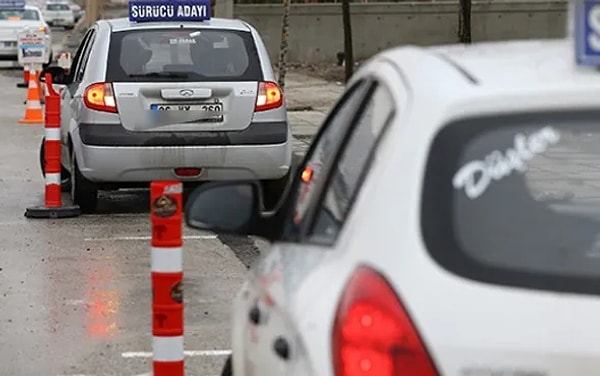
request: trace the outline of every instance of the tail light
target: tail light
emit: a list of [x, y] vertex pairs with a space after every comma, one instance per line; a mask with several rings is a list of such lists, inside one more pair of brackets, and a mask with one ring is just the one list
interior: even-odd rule
[[184, 177], [190, 177], [197, 176], [201, 174], [202, 170], [197, 168], [175, 168], [174, 171], [177, 176]]
[[263, 111], [277, 108], [283, 105], [283, 94], [281, 89], [276, 83], [272, 82], [260, 82], [258, 86], [258, 93], [255, 106], [255, 112]]
[[332, 333], [333, 356], [335, 376], [395, 376], [399, 375], [438, 376], [436, 369], [407, 312], [389, 284], [381, 275], [372, 269], [364, 266], [358, 268], [348, 283], [340, 301]]
[[45, 33], [46, 35], [48, 32], [48, 28], [45, 26], [40, 26], [39, 25], [38, 30]]
[[112, 83], [94, 83], [87, 87], [84, 93], [84, 104], [90, 109], [105, 112], [117, 113], [117, 109]]

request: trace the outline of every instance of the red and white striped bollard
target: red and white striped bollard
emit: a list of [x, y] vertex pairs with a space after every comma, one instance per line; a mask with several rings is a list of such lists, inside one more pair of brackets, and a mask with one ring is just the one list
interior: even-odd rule
[[181, 182], [175, 181], [157, 181], [151, 183], [151, 224], [152, 228], [151, 255], [152, 303], [153, 363], [153, 376], [184, 376], [184, 341], [183, 280], [182, 199], [183, 187]]
[[58, 207], [62, 206], [61, 171], [61, 141], [60, 137], [61, 133], [61, 110], [60, 97], [57, 92], [53, 89], [52, 82], [52, 75], [46, 74], [45, 78], [48, 88], [47, 102], [45, 108], [45, 138], [44, 142], [45, 176], [45, 207]]
[[56, 92], [52, 83], [52, 75], [48, 73], [44, 77], [47, 88], [47, 92], [44, 118], [45, 130], [43, 164], [45, 179], [45, 184], [44, 205], [31, 207], [27, 208], [25, 214], [26, 218], [66, 218], [78, 216], [80, 213], [80, 209], [78, 205], [63, 205], [62, 199], [61, 172], [62, 168], [61, 157], [61, 98], [60, 94]]

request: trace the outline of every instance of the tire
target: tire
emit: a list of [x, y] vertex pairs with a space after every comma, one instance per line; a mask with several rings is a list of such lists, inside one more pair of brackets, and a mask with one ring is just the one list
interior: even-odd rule
[[71, 182], [71, 198], [74, 204], [79, 205], [81, 212], [85, 214], [92, 214], [96, 212], [98, 200], [98, 189], [96, 185], [85, 178], [81, 173], [78, 166], [75, 155], [72, 151], [71, 156], [71, 160], [73, 168], [73, 172]]
[[291, 173], [291, 169], [284, 177], [274, 180], [265, 180], [261, 181], [262, 188], [263, 192], [264, 210], [268, 211], [272, 211], [276, 206], [279, 202], [281, 197], [284, 192], [290, 178]]
[[[71, 176], [68, 170], [61, 164], [61, 186], [62, 192], [69, 192], [71, 189]], [[44, 155], [45, 149], [45, 142], [44, 144], [45, 139], [43, 137], [40, 147], [40, 151], [39, 155], [41, 171], [42, 171], [42, 176], [45, 177], [45, 159]]]
[[262, 190], [263, 190], [264, 209], [268, 211], [273, 210], [278, 203], [287, 186], [288, 183], [295, 174], [298, 167], [301, 163], [302, 157], [296, 154], [292, 154], [292, 162], [290, 168], [285, 176], [279, 179], [273, 180], [265, 180], [261, 181]]
[[50, 54], [49, 58], [48, 63], [42, 64], [42, 68], [45, 69], [52, 65], [53, 61], [53, 52], [50, 52]]
[[232, 361], [232, 355], [229, 355], [225, 363], [221, 373], [221, 376], [233, 376]]

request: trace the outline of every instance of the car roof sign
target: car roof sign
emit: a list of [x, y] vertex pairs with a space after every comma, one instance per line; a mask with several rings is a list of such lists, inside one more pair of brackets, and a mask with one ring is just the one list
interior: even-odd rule
[[578, 65], [587, 66], [600, 66], [600, 0], [575, 0], [571, 8], [573, 20], [573, 35], [575, 39], [575, 45], [576, 61]]
[[194, 22], [209, 20], [211, 15], [211, 4], [210, 0], [145, 0], [141, 1], [133, 0], [129, 0], [129, 20], [132, 22]]
[[0, 8], [25, 8], [26, 4], [26, 0], [0, 0]]

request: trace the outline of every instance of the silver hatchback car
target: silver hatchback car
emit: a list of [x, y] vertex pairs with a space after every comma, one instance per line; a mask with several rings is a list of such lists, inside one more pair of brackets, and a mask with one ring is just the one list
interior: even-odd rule
[[266, 208], [275, 204], [288, 179], [292, 158], [292, 140], [283, 93], [276, 83], [270, 60], [263, 42], [256, 29], [244, 21], [214, 18], [201, 22], [163, 22], [133, 23], [125, 19], [99, 20], [88, 30], [75, 55], [69, 74], [59, 67], [48, 67], [45, 72], [52, 73], [54, 84], [63, 85], [61, 130], [63, 175], [63, 190], [70, 191], [74, 202], [87, 214], [96, 211], [99, 191], [148, 186], [148, 182], [160, 179], [178, 179], [185, 184], [211, 180], [259, 179], [264, 182], [265, 194], [273, 199], [265, 203]]

